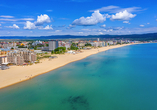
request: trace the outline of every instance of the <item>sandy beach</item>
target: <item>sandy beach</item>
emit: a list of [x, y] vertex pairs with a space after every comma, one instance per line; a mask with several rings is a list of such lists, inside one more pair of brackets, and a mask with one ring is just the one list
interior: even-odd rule
[[108, 47], [104, 47], [97, 49], [85, 50], [84, 49], [82, 53], [74, 54], [76, 55], [65, 53], [67, 54], [61, 55], [56, 55], [58, 58], [50, 60], [48, 59], [44, 59], [40, 61], [43, 63], [36, 64], [29, 66], [11, 66], [10, 69], [6, 70], [0, 70], [0, 89], [17, 83], [28, 80], [36, 76], [46, 73], [63, 66], [69, 63], [83, 59], [93, 54], [97, 54], [97, 53], [111, 49], [117, 48], [129, 45], [132, 45], [130, 44], [126, 44], [122, 45], [117, 45]]

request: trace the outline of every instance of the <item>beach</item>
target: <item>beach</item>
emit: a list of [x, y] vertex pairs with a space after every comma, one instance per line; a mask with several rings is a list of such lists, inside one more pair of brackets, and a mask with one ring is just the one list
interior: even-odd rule
[[43, 62], [41, 63], [36, 64], [29, 66], [11, 66], [10, 69], [6, 70], [0, 70], [0, 89], [23, 81], [29, 80], [34, 77], [48, 72], [63, 66], [72, 62], [80, 60], [85, 58], [91, 55], [111, 49], [117, 48], [129, 45], [133, 45], [131, 44], [125, 44], [123, 45], [117, 45], [106, 47], [102, 47], [97, 49], [85, 50], [84, 49], [82, 53], [74, 54], [68, 54], [68, 53], [61, 55], [54, 55], [58, 57], [58, 58], [50, 60], [48, 59], [43, 59], [39, 62]]

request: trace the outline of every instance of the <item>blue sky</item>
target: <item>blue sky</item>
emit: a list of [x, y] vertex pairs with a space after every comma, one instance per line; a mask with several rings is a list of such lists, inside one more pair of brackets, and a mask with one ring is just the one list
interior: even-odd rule
[[153, 0], [132, 0], [128, 1], [124, 0], [43, 0], [29, 0], [25, 1], [21, 0], [0, 0], [0, 36], [32, 36], [55, 35], [102, 35], [109, 34], [113, 35], [128, 34], [133, 34], [150, 33], [157, 32], [157, 1]]

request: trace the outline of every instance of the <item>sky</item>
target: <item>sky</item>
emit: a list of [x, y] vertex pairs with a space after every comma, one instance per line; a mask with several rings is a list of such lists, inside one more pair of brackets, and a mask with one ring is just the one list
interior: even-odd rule
[[128, 0], [130, 1], [124, 0], [26, 0], [0, 0], [0, 36], [37, 36], [60, 35], [107, 35], [105, 34], [114, 35], [136, 34], [151, 33], [157, 33], [157, 0]]

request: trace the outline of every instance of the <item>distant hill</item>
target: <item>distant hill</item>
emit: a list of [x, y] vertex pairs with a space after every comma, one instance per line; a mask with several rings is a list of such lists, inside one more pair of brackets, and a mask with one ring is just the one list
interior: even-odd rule
[[60, 35], [44, 36], [38, 36], [34, 37], [33, 35], [33, 37], [29, 36], [0, 36], [0, 39], [14, 39], [25, 40], [23, 39], [28, 40], [41, 40], [56, 39], [78, 39], [76, 38], [83, 39], [81, 38], [88, 39], [92, 39], [96, 38], [105, 39], [114, 39], [112, 38], [117, 39], [123, 39], [138, 40], [157, 40], [157, 33], [150, 33], [146, 34], [141, 34], [125, 35], [94, 35], [82, 36], [66, 35]]

